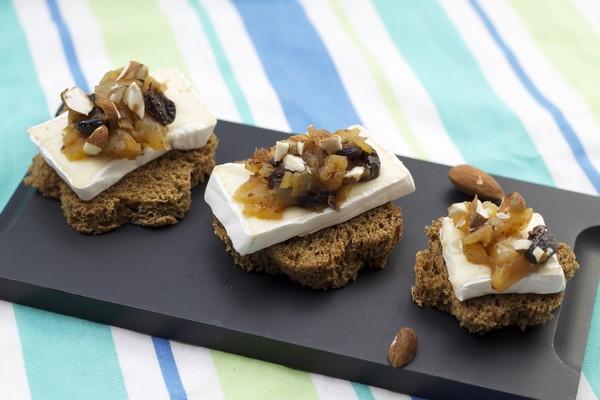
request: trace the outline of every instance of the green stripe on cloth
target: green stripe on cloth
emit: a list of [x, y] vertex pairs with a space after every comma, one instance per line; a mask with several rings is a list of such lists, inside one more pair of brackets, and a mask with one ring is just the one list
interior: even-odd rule
[[582, 372], [583, 372], [592, 388], [597, 396], [600, 397], [600, 362], [599, 358], [600, 354], [600, 285], [597, 290], [595, 303], [591, 320], [590, 331], [589, 329], [587, 344], [584, 356], [584, 360]]
[[352, 386], [357, 396], [358, 400], [374, 400], [374, 398], [369, 387], [363, 384], [352, 382]]
[[466, 47], [457, 31], [438, 4], [431, 0], [412, 2], [374, 0], [375, 5], [394, 42], [431, 96], [452, 139], [467, 162], [493, 173], [515, 177], [539, 183], [552, 185], [553, 181], [542, 158], [520, 120], [497, 96], [484, 77], [476, 61]]
[[351, 21], [345, 12], [342, 5], [339, 0], [330, 0], [333, 11], [340, 24], [355, 46], [361, 53], [383, 99], [385, 105], [395, 124], [402, 135], [405, 142], [409, 145], [414, 156], [421, 159], [429, 159], [426, 151], [416, 138], [409, 124], [400, 104], [395, 95], [391, 85], [377, 59], [373, 56], [368, 48], [362, 42], [353, 27]]
[[211, 353], [223, 392], [225, 400], [254, 400], [268, 399], [305, 400], [318, 399], [317, 393], [308, 373], [294, 370], [279, 365], [212, 350]]
[[135, 0], [128, 1], [106, 0], [90, 0], [90, 5], [99, 23], [106, 45], [108, 53], [114, 66], [125, 66], [129, 60], [136, 60], [142, 62], [151, 68], [174, 67], [187, 75], [187, 69], [177, 46], [175, 37], [167, 21], [155, 1]]
[[0, 24], [3, 30], [3, 35], [0, 41], [0, 52], [6, 56], [0, 64], [0, 86], [3, 94], [0, 98], [0, 108], [6, 118], [0, 119], [0, 149], [10, 149], [10, 151], [3, 151], [0, 160], [0, 211], [3, 209], [25, 173], [36, 150], [35, 146], [30, 142], [26, 131], [28, 127], [46, 120], [48, 116], [48, 108], [34, 68], [25, 37], [21, 29], [16, 15], [10, 1], [0, 1]]
[[224, 80], [234, 100], [235, 105], [242, 119], [241, 123], [252, 124], [255, 123], [247, 100], [239, 84], [234, 72], [223, 48], [209, 16], [204, 9], [199, 0], [188, 0], [194, 10], [199, 20], [210, 46]]
[[600, 38], [579, 14], [571, 1], [565, 0], [546, 1], [542, 0], [513, 0], [512, 3], [514, 8], [520, 16], [537, 44], [559, 70], [564, 79], [583, 96], [589, 105], [598, 122], [600, 122]]
[[25, 366], [32, 398], [48, 400], [81, 399], [126, 399], [127, 395], [110, 328], [108, 326], [14, 304], [15, 315], [21, 341]]

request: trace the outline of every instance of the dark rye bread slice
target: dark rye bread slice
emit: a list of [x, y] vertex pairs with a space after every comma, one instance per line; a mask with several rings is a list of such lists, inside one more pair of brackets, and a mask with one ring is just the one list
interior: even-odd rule
[[274, 274], [285, 274], [292, 280], [315, 289], [340, 288], [355, 280], [361, 268], [384, 268], [391, 251], [402, 236], [403, 224], [401, 209], [390, 202], [366, 212], [348, 221], [307, 235], [295, 237], [250, 254], [243, 256], [236, 252], [224, 228], [217, 218], [213, 218], [213, 227], [216, 235], [225, 242], [226, 250], [233, 258], [235, 263], [247, 272], [264, 272]]
[[35, 187], [42, 195], [58, 199], [61, 204], [66, 220], [76, 231], [88, 234], [99, 234], [109, 231], [127, 223], [153, 227], [174, 224], [184, 217], [191, 205], [191, 189], [204, 180], [215, 166], [215, 152], [218, 141], [214, 133], [203, 148], [189, 151], [170, 151], [161, 157], [131, 172], [118, 182], [89, 201], [82, 201], [40, 155], [35, 156], [24, 181], [28, 185]]
[[[460, 301], [454, 296], [453, 288], [448, 278], [448, 274], [442, 252], [442, 247], [439, 236], [442, 223], [442, 217], [425, 228], [428, 238], [429, 248], [418, 252], [416, 256], [415, 271], [415, 284], [412, 288], [412, 297], [415, 303], [422, 307], [427, 306], [436, 308], [454, 315], [462, 327], [473, 333], [483, 334], [489, 331], [512, 325], [517, 326], [524, 331], [529, 326], [541, 324], [553, 318], [552, 312], [560, 306], [564, 292], [549, 294], [492, 294]], [[556, 253], [567, 279], [572, 278], [579, 267], [573, 252], [566, 244], [560, 242]]]

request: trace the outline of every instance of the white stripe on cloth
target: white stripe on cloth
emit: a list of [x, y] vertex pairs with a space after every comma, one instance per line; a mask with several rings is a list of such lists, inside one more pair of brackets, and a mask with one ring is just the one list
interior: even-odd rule
[[375, 400], [411, 400], [410, 396], [403, 394], [392, 392], [388, 390], [376, 387], [371, 387], [370, 389], [373, 396]]
[[129, 400], [160, 399], [169, 399], [169, 394], [165, 385], [161, 370], [157, 358], [151, 337], [131, 331], [115, 327], [111, 327], [112, 334], [121, 370]]
[[159, 0], [159, 6], [166, 17], [174, 34], [181, 54], [184, 59], [192, 81], [202, 100], [206, 103], [209, 110], [219, 118], [239, 122], [241, 118], [236, 108], [232, 95], [228, 89], [204, 32], [194, 10], [187, 0]]
[[206, 348], [193, 346], [177, 342], [170, 341], [173, 354], [183, 386], [187, 394], [188, 400], [205, 399], [218, 400], [223, 399], [223, 394], [210, 351]]
[[353, 399], [357, 397], [352, 386], [351, 382], [331, 377], [324, 376], [319, 374], [310, 373], [309, 376], [314, 386], [320, 400], [347, 399]]
[[410, 156], [415, 156], [403, 139], [388, 110], [378, 90], [375, 82], [361, 53], [354, 46], [342, 29], [331, 9], [325, 2], [317, 2], [305, 0], [301, 2], [309, 19], [321, 38], [329, 53], [351, 101], [363, 123], [377, 139], [381, 144], [397, 153]]
[[31, 398], [25, 368], [20, 338], [14, 312], [13, 304], [5, 301], [0, 301], [0, 388], [2, 400], [22, 400], [27, 398]]
[[600, 1], [596, 0], [572, 0], [574, 5], [579, 13], [587, 22], [590, 28], [596, 32], [600, 37]]
[[592, 194], [596, 191], [587, 176], [579, 166], [577, 161], [563, 135], [549, 113], [534, 100], [521, 83], [501, 51], [495, 43], [481, 20], [471, 6], [466, 1], [442, 0], [440, 3], [462, 37], [470, 51], [478, 63], [489, 84], [504, 103], [516, 113], [526, 128], [558, 187]]
[[39, 83], [45, 95], [48, 106], [49, 115], [54, 115], [61, 102], [59, 94], [66, 88], [74, 85], [74, 81], [71, 75], [63, 50], [58, 31], [52, 20], [47, 4], [44, 0], [36, 0], [20, 1], [14, 0], [13, 5], [25, 33]]
[[578, 390], [576, 397], [576, 400], [596, 400], [598, 399], [596, 395], [591, 387], [584, 374], [582, 372], [580, 379]]
[[203, 0], [204, 9], [210, 17], [221, 44], [240, 86], [248, 101], [256, 125], [261, 127], [289, 132], [290, 128], [277, 95], [269, 80], [241, 19], [233, 4], [229, 1], [217, 0]]
[[578, 136], [596, 170], [600, 170], [600, 126], [585, 100], [567, 83], [541, 50], [537, 46], [521, 20], [515, 13], [508, 3], [496, 1], [481, 0], [481, 4], [492, 21], [500, 34], [519, 60], [521, 65], [533, 82], [548, 99], [558, 107], [569, 122]]
[[353, 26], [363, 43], [367, 43], [372, 54], [381, 61], [381, 65], [396, 95], [415, 134], [428, 152], [432, 161], [452, 165], [456, 165], [465, 161], [451, 140], [443, 124], [435, 106], [428, 93], [408, 64], [403, 58], [392, 41], [372, 2], [353, 0], [345, 0], [343, 4], [346, 11], [353, 22]]
[[80, 66], [91, 90], [93, 90], [94, 85], [99, 82], [103, 75], [112, 68], [111, 64], [97, 19], [93, 15], [88, 2], [77, 0], [58, 0], [61, 12], [71, 34], [71, 36]]

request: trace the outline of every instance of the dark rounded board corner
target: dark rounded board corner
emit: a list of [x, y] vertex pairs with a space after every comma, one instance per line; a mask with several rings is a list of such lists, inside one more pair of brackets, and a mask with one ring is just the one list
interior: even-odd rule
[[577, 371], [581, 370], [586, 341], [591, 320], [585, 317], [586, 312], [592, 311], [586, 309], [586, 296], [596, 297], [600, 268], [598, 268], [598, 260], [600, 260], [600, 225], [586, 229], [577, 236], [574, 249], [581, 268], [589, 269], [588, 274], [577, 273], [568, 284], [563, 302], [560, 309], [554, 343], [554, 347], [558, 357], [566, 364]]

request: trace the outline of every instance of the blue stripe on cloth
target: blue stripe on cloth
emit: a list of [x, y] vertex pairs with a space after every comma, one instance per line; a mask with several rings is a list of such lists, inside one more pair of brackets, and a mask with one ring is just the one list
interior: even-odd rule
[[271, 2], [266, 2], [255, 0], [246, 0], [234, 2], [265, 69], [266, 73], [278, 96], [291, 129], [296, 132], [304, 132], [309, 124], [332, 130], [361, 122], [345, 90], [331, 58], [315, 29], [311, 24], [301, 6], [294, 0]]
[[504, 55], [513, 70], [523, 85], [535, 101], [547, 111], [552, 117], [562, 133], [577, 161], [597, 191], [600, 192], [600, 174], [597, 169], [593, 166], [582, 144], [573, 128], [559, 108], [543, 95], [536, 85], [532, 81], [524, 70], [516, 56], [512, 50], [502, 38], [489, 17], [482, 8], [477, 0], [469, 0], [470, 4], [480, 18], [493, 39]]
[[165, 383], [171, 399], [174, 400], [183, 400], [188, 399], [180, 377], [174, 358], [171, 346], [168, 340], [156, 337], [152, 337], [153, 344]]
[[353, 389], [356, 394], [358, 400], [375, 400], [373, 395], [370, 390], [369, 387], [363, 384], [358, 383], [354, 382], [351, 382], [352, 386]]
[[60, 37], [66, 59], [71, 73], [77, 86], [87, 93], [89, 92], [89, 87], [85, 79], [76, 54], [71, 36], [63, 18], [56, 0], [47, 0], [47, 4], [53, 21], [57, 27]]

